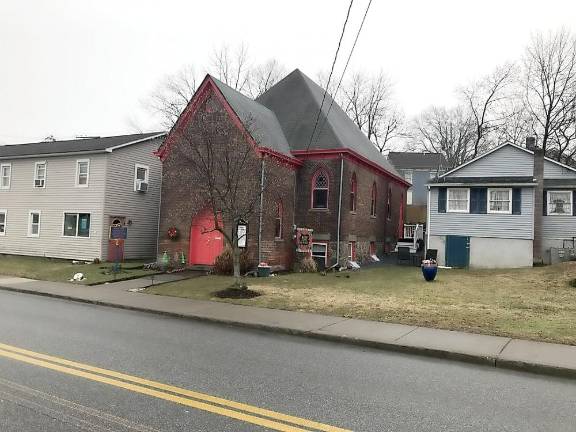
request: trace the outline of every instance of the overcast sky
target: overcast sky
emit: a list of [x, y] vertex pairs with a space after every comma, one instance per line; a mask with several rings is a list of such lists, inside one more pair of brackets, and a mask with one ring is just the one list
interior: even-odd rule
[[[201, 71], [208, 65], [214, 49], [227, 43], [232, 47], [241, 42], [247, 44], [253, 61], [262, 62], [274, 56], [290, 71], [297, 67], [315, 80], [318, 70], [329, 70], [349, 0], [231, 1], [66, 0], [3, 0], [0, 4], [0, 144], [37, 141], [49, 135], [64, 139], [80, 135], [109, 135], [135, 132], [135, 124], [146, 131], [155, 127], [142, 103], [162, 78], [189, 63]], [[520, 57], [533, 32], [566, 27], [576, 32], [576, 0], [484, 0], [468, 1], [428, 0], [396, 1], [374, 0], [349, 70], [385, 71], [395, 83], [397, 100], [408, 117], [429, 106], [454, 103], [454, 88], [490, 71], [497, 65]], [[368, 0], [355, 0], [340, 61], [342, 67]]]

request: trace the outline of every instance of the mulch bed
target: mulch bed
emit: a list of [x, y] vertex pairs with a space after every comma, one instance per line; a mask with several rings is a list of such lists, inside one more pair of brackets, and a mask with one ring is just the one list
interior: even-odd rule
[[257, 297], [262, 295], [261, 293], [248, 289], [242, 289], [234, 288], [230, 287], [225, 289], [213, 292], [212, 295], [219, 298], [244, 299], [248, 299]]

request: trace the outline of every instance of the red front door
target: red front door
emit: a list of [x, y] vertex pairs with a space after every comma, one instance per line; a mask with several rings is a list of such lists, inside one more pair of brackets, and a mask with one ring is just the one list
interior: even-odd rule
[[224, 240], [223, 235], [219, 232], [214, 230], [214, 222], [213, 213], [208, 209], [203, 211], [194, 218], [192, 222], [190, 237], [190, 247], [189, 256], [190, 264], [203, 265], [214, 265], [216, 258], [222, 253], [224, 246]]

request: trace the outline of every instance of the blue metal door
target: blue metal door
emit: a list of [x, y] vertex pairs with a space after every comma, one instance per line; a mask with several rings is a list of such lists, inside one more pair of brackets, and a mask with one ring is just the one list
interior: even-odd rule
[[445, 259], [447, 267], [453, 267], [464, 268], [469, 266], [470, 248], [470, 238], [463, 236], [446, 236], [446, 242]]

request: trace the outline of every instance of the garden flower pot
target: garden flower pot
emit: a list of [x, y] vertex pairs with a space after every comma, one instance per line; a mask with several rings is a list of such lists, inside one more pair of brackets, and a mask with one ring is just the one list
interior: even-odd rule
[[424, 278], [427, 281], [433, 281], [435, 278], [437, 274], [437, 265], [424, 265], [421, 267]]

